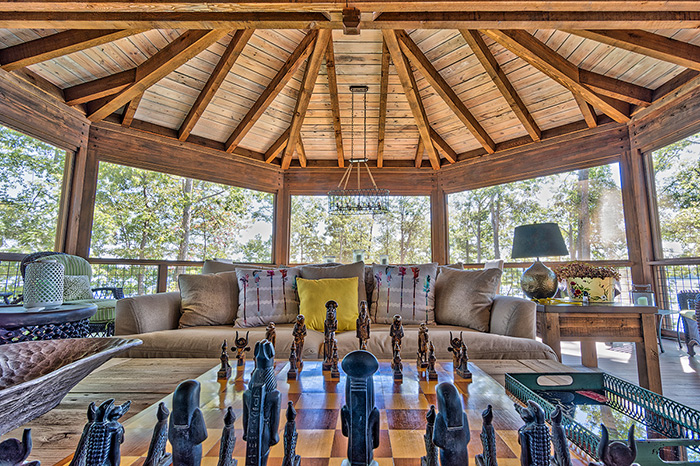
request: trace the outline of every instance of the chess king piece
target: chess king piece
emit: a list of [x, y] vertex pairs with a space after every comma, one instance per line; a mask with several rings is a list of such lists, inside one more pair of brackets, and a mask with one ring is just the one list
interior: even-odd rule
[[393, 349], [396, 346], [397, 342], [400, 349], [402, 345], [402, 339], [404, 336], [404, 331], [402, 323], [402, 316], [398, 315], [394, 315], [392, 324], [390, 328], [390, 335]]
[[552, 460], [552, 466], [572, 466], [568, 443], [564, 429], [561, 423], [563, 413], [561, 406], [557, 405], [551, 416], [551, 421], [552, 441], [554, 453]]
[[426, 432], [424, 435], [424, 441], [426, 449], [426, 455], [421, 458], [421, 466], [439, 466], [438, 459], [438, 452], [433, 440], [433, 436], [435, 421], [437, 414], [434, 405], [431, 405], [430, 409], [426, 415], [427, 424], [426, 425]]
[[266, 340], [261, 340], [255, 344], [254, 355], [256, 366], [252, 373], [248, 387], [243, 396], [243, 438], [246, 442], [246, 466], [266, 466], [270, 447], [280, 442], [278, 432], [280, 408], [280, 393], [277, 389], [276, 377], [274, 371], [274, 359], [275, 351], [271, 343]]
[[0, 465], [7, 466], [41, 466], [39, 461], [24, 462], [31, 452], [32, 446], [31, 429], [25, 429], [23, 432], [22, 441], [12, 438], [4, 441], [0, 443]]
[[218, 466], [237, 466], [237, 460], [233, 458], [233, 453], [236, 441], [234, 424], [236, 419], [233, 409], [229, 406], [224, 417], [224, 425], [221, 436]]
[[609, 433], [606, 427], [601, 424], [602, 433], [601, 434], [601, 440], [598, 447], [598, 456], [601, 461], [594, 463], [589, 463], [589, 466], [640, 466], [633, 461], [636, 459], [636, 442], [634, 436], [634, 426], [631, 426], [628, 433], [628, 444], [618, 441], [609, 442]]
[[168, 419], [170, 412], [162, 401], [158, 406], [157, 417], [157, 422], [154, 428], [152, 436], [144, 466], [167, 466], [172, 464], [172, 455], [165, 451], [168, 438]]
[[438, 375], [435, 369], [435, 365], [437, 359], [435, 355], [435, 349], [432, 341], [429, 341], [428, 347], [427, 368], [428, 376], [428, 380], [438, 380]]
[[229, 359], [227, 351], [227, 342], [228, 341], [224, 340], [221, 347], [222, 351], [220, 357], [221, 365], [220, 369], [217, 374], [217, 379], [221, 380], [230, 378], [232, 369], [229, 363]]
[[339, 379], [340, 375], [338, 365], [338, 360], [339, 360], [337, 348], [337, 341], [333, 339], [333, 347], [331, 360], [330, 375], [332, 379]]
[[247, 332], [245, 337], [239, 337], [238, 331], [236, 331], [236, 337], [235, 342], [236, 352], [237, 366], [245, 366], [245, 352], [251, 351], [248, 345], [249, 339], [249, 332]]
[[130, 401], [115, 406], [113, 398], [104, 402], [97, 408], [94, 402], [89, 405], [87, 414], [88, 422], [85, 426], [70, 466], [97, 465], [115, 466], [120, 464], [121, 457], [120, 452], [120, 447], [124, 439], [124, 428], [118, 421], [121, 416], [127, 412], [130, 406]]
[[380, 415], [378, 410], [374, 405], [374, 395], [373, 374], [378, 370], [379, 366], [377, 359], [369, 352], [361, 350], [356, 350], [345, 356], [341, 365], [347, 376], [345, 388], [345, 404], [341, 410], [341, 418], [342, 434], [348, 438], [348, 458], [343, 461], [342, 466], [377, 466], [377, 462], [373, 458], [373, 450], [379, 446]]
[[429, 335], [429, 331], [425, 322], [419, 325], [418, 340], [417, 365], [417, 369], [419, 370], [427, 368], [428, 364], [427, 359], [428, 349]]
[[482, 413], [482, 430], [480, 436], [482, 444], [483, 450], [482, 454], [476, 455], [475, 460], [477, 466], [497, 466], [496, 447], [496, 435], [495, 430], [492, 424], [493, 418], [493, 413], [492, 406], [488, 405], [486, 409]]
[[326, 318], [324, 322], [324, 333], [323, 360], [322, 369], [325, 371], [330, 370], [331, 364], [333, 345], [333, 341], [335, 341], [335, 333], [337, 330], [337, 316], [336, 318], [337, 303], [330, 299], [326, 304]]
[[436, 392], [438, 404], [438, 410], [433, 435], [433, 442], [440, 450], [440, 466], [467, 466], [469, 461], [467, 445], [470, 439], [470, 434], [467, 416], [463, 411], [461, 396], [454, 385], [444, 382], [436, 386]]
[[550, 466], [550, 458], [551, 442], [549, 430], [545, 422], [545, 415], [540, 405], [530, 399], [525, 408], [515, 404], [516, 409], [525, 423], [518, 431], [519, 442], [521, 446], [521, 466]]
[[358, 319], [356, 321], [356, 335], [359, 341], [359, 349], [363, 350], [367, 350], [367, 343], [370, 337], [370, 320], [369, 315], [367, 311], [367, 301], [361, 301]]
[[293, 340], [290, 350], [290, 354], [289, 359], [290, 367], [287, 374], [287, 380], [296, 380], [297, 376], [297, 369], [298, 365], [297, 360], [296, 344]]
[[303, 367], [303, 353], [304, 341], [307, 334], [307, 329], [305, 323], [305, 318], [303, 314], [299, 314], [296, 318], [292, 333], [294, 342], [296, 346], [297, 354], [297, 360], [298, 368], [300, 371]]
[[194, 380], [186, 380], [177, 387], [173, 395], [173, 406], [168, 429], [168, 437], [172, 447], [173, 464], [180, 466], [199, 466], [202, 458], [202, 448], [201, 444], [208, 436], [203, 414], [199, 407], [200, 399], [200, 383]]
[[402, 369], [403, 371], [403, 366], [401, 358], [401, 348], [398, 342], [395, 342], [393, 349], [393, 354], [391, 366], [393, 370], [393, 375], [394, 381], [403, 381], [403, 376]]
[[271, 342], [271, 343], [274, 349], [276, 346], [276, 327], [274, 322], [270, 322], [267, 326], [266, 328], [265, 339]]
[[296, 454], [297, 433], [295, 419], [297, 414], [290, 400], [288, 403], [286, 414], [286, 423], [284, 433], [284, 454], [282, 466], [300, 466], [301, 459], [299, 455]]

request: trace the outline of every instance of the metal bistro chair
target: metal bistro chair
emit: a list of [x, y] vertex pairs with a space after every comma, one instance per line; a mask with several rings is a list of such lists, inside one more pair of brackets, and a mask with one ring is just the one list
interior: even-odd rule
[[683, 290], [677, 294], [680, 311], [680, 317], [677, 324], [677, 329], [679, 349], [683, 347], [680, 340], [680, 325], [682, 320], [684, 329], [684, 339], [687, 347], [687, 351], [690, 356], [695, 356], [694, 345], [700, 345], [700, 335], [698, 332], [698, 312], [697, 308], [699, 304], [698, 295], [700, 295], [700, 291], [696, 290]]

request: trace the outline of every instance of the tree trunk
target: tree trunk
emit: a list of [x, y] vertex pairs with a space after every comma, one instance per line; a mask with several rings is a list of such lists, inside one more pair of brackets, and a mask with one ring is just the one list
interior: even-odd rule
[[[182, 234], [177, 257], [178, 260], [187, 260], [189, 249], [191, 229], [192, 194], [193, 188], [193, 180], [190, 178], [185, 178], [183, 186], [183, 196], [184, 200], [182, 212], [181, 227]], [[183, 267], [176, 267], [175, 272], [176, 277], [185, 271]], [[206, 257], [201, 258], [206, 260]]]
[[491, 195], [490, 204], [490, 214], [493, 237], [494, 257], [496, 259], [500, 259], [499, 229], [500, 215], [500, 195], [495, 193]]
[[476, 262], [481, 264], [482, 260], [482, 254], [481, 227], [481, 219], [477, 217], [476, 230], [476, 250], [477, 258]]
[[591, 230], [590, 223], [589, 196], [589, 169], [583, 169], [578, 171], [579, 183], [578, 182], [580, 202], [579, 207], [578, 230], [578, 258], [581, 260], [590, 260], [590, 234]]
[[[147, 220], [142, 223], [142, 230], [139, 248], [139, 260], [145, 260], [145, 249], [147, 244], [148, 234], [147, 234], [149, 222]], [[145, 266], [138, 266], [137, 283], [137, 292], [139, 296], [145, 294], [145, 285], [144, 281], [145, 277]], [[143, 182], [142, 192], [146, 209], [148, 209], [148, 194], [146, 180], [146, 176], [145, 172], [142, 176], [142, 184]]]

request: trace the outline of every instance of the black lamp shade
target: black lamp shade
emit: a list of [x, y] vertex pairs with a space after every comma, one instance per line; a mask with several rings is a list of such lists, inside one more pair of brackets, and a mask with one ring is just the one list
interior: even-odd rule
[[514, 259], [522, 258], [541, 257], [562, 256], [570, 254], [569, 253], [557, 223], [544, 223], [540, 224], [532, 224], [519, 226], [515, 228], [513, 241], [513, 245], [511, 257]]

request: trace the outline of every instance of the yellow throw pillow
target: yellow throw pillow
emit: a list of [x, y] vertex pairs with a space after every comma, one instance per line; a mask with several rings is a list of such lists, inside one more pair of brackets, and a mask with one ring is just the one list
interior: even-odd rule
[[307, 327], [319, 331], [323, 331], [326, 314], [325, 303], [331, 299], [338, 303], [337, 313], [338, 327], [338, 332], [355, 330], [358, 313], [358, 277], [351, 278], [310, 280], [297, 277], [297, 290], [300, 302], [299, 312], [305, 316]]

